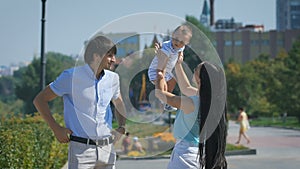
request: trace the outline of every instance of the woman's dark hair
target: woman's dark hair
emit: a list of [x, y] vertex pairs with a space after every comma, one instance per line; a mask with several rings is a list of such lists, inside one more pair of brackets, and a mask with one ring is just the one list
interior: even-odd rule
[[[200, 76], [201, 84], [199, 92], [200, 104], [198, 116], [198, 120], [200, 128], [199, 133], [200, 137], [199, 150], [200, 158], [199, 158], [201, 169], [205, 168], [206, 169], [227, 169], [227, 164], [225, 156], [225, 152], [227, 131], [227, 122], [226, 115], [227, 111], [226, 106], [226, 90], [225, 75], [223, 70], [218, 66], [205, 62], [202, 66], [200, 70]], [[213, 103], [213, 101], [216, 102], [218, 103]]]
[[89, 41], [85, 49], [84, 58], [85, 62], [89, 64], [90, 63], [93, 61], [93, 54], [99, 54], [101, 57], [108, 53], [112, 52], [112, 53], [116, 54], [117, 50], [116, 45], [108, 38], [104, 36], [100, 35], [93, 38]]

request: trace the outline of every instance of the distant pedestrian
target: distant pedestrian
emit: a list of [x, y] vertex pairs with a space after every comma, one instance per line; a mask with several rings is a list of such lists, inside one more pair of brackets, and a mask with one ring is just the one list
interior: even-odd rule
[[244, 110], [245, 109], [241, 107], [240, 109], [239, 107], [239, 112], [238, 121], [240, 124], [240, 128], [239, 132], [238, 141], [237, 140], [236, 144], [239, 144], [241, 140], [242, 135], [247, 141], [247, 145], [248, 144], [250, 143], [250, 139], [247, 135], [246, 132], [250, 127], [247, 114], [246, 113]]
[[138, 137], [134, 137], [133, 140], [132, 150], [131, 148], [132, 151], [137, 151], [141, 153], [145, 152], [144, 151], [142, 145], [139, 141]]
[[130, 133], [128, 132], [124, 135], [126, 135], [122, 142], [123, 149], [123, 153], [126, 154], [129, 152], [129, 147], [131, 144]]

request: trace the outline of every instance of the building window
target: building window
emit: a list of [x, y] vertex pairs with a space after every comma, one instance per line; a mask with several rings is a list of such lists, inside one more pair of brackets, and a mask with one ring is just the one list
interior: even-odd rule
[[277, 45], [279, 46], [283, 46], [283, 41], [281, 40], [277, 40]]
[[242, 41], [240, 40], [238, 40], [234, 42], [235, 46], [241, 46], [242, 45]]
[[253, 46], [258, 45], [258, 40], [251, 40], [251, 45], [255, 45]]
[[269, 40], [261, 40], [261, 44], [267, 46], [269, 45]]
[[232, 45], [232, 41], [225, 41], [225, 46], [231, 46]]

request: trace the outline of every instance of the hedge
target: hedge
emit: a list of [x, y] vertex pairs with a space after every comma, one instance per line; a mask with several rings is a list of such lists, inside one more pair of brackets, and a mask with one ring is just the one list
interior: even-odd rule
[[[19, 117], [14, 117], [9, 119], [5, 118], [1, 118], [0, 129], [0, 168], [24, 168], [28, 169], [35, 168], [33, 169], [55, 168], [53, 169], [60, 168], [66, 163], [67, 159], [67, 151], [68, 147], [67, 144], [61, 144], [57, 141], [49, 127], [39, 115], [34, 115], [36, 116], [23, 118]], [[62, 123], [63, 117], [59, 115], [55, 114], [54, 116], [56, 120]]]

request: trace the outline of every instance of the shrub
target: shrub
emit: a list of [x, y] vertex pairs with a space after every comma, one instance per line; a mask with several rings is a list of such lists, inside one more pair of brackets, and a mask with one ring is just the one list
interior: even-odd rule
[[[64, 165], [67, 160], [67, 145], [59, 144], [55, 138], [52, 132], [48, 126], [43, 120], [40, 116], [36, 115], [37, 116], [22, 118], [18, 117], [14, 117], [10, 119], [2, 119], [2, 122], [0, 124], [0, 168], [60, 168]], [[55, 117], [58, 121], [62, 122], [62, 117], [55, 115]]]

